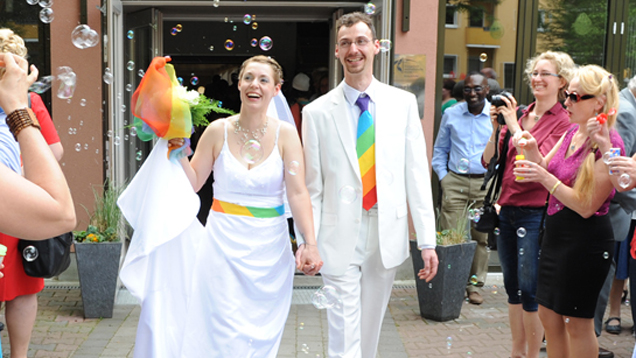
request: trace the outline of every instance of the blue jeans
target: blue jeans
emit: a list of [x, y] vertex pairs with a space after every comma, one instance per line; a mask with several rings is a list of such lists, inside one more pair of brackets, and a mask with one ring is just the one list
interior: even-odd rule
[[[538, 235], [544, 208], [529, 208], [509, 206], [505, 206], [500, 209], [499, 220], [499, 226], [500, 232], [497, 238], [497, 248], [503, 273], [504, 282], [509, 304], [522, 304], [524, 312], [536, 312], [538, 308], [536, 297], [539, 251]], [[517, 234], [519, 228], [525, 228], [526, 232], [525, 236], [521, 237]]]

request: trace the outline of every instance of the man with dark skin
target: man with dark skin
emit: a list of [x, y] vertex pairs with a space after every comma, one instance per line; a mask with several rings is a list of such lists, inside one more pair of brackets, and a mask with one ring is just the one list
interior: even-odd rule
[[[465, 102], [459, 103], [445, 111], [435, 143], [432, 161], [433, 168], [440, 179], [443, 193], [441, 202], [440, 225], [440, 230], [455, 228], [467, 205], [475, 203], [473, 207], [479, 207], [483, 201], [486, 191], [481, 188], [486, 171], [481, 162], [481, 157], [492, 132], [492, 125], [490, 119], [490, 104], [486, 98], [489, 91], [487, 77], [477, 72], [472, 72], [465, 78], [463, 91]], [[467, 284], [467, 294], [470, 304], [481, 304], [483, 300], [477, 287], [483, 286], [487, 275], [489, 252], [487, 248], [487, 242], [488, 234], [471, 229], [471, 238], [478, 243], [472, 264], [470, 278]]]

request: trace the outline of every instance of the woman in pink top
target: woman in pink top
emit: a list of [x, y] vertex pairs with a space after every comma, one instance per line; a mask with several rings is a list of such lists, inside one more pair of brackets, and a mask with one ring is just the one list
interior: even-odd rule
[[548, 357], [561, 357], [594, 358], [598, 356], [598, 343], [595, 337], [593, 321], [598, 296], [610, 268], [614, 247], [613, 231], [608, 215], [610, 199], [614, 196], [614, 185], [618, 180], [618, 176], [610, 175], [608, 167], [600, 157], [611, 148], [619, 148], [624, 152], [622, 139], [612, 127], [616, 120], [616, 114], [609, 115], [606, 123], [600, 124], [596, 119], [597, 113], [608, 113], [613, 108], [618, 108], [618, 88], [612, 75], [598, 65], [588, 65], [580, 68], [570, 83], [565, 103], [572, 125], [552, 150], [544, 157], [538, 149], [536, 140], [530, 132], [524, 131], [512, 140], [516, 146], [522, 138], [528, 141], [525, 147], [526, 160], [517, 161], [513, 173], [520, 178], [521, 183], [537, 183], [550, 191], [551, 195], [547, 211], [545, 236], [542, 245], [536, 298], [539, 305], [539, 315], [546, 334]]
[[[500, 233], [497, 237], [497, 249], [503, 273], [505, 287], [508, 298], [509, 318], [512, 336], [512, 346], [511, 357], [516, 358], [522, 357], [537, 358], [542, 344], [543, 329], [537, 313], [538, 305], [535, 298], [537, 281], [539, 250], [538, 235], [547, 195], [547, 190], [537, 183], [516, 183], [513, 172], [515, 157], [518, 153], [510, 140], [508, 146], [500, 196], [498, 202], [501, 207], [499, 218]], [[547, 51], [529, 60], [526, 69], [526, 74], [536, 101], [529, 105], [521, 118], [517, 119], [515, 98], [508, 100], [504, 98], [505, 106], [491, 108], [493, 133], [481, 159], [486, 163], [494, 155], [494, 143], [498, 143], [500, 150], [507, 131], [514, 133], [524, 130], [529, 131], [534, 137], [542, 154], [547, 154], [558, 141], [569, 125], [567, 112], [560, 103], [565, 97], [564, 92], [572, 75], [574, 64], [570, 56], [564, 53]], [[500, 135], [496, 139], [497, 114], [502, 114], [506, 123]]]

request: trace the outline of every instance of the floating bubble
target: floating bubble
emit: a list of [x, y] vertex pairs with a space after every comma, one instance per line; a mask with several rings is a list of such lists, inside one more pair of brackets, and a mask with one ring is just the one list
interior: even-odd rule
[[52, 76], [44, 76], [39, 79], [39, 80], [35, 82], [30, 86], [29, 91], [35, 92], [36, 93], [41, 94], [45, 92], [51, 88], [54, 77]]
[[457, 165], [457, 169], [460, 174], [464, 174], [468, 173], [470, 165], [470, 163], [468, 159], [466, 158], [461, 158], [458, 163]]
[[608, 252], [604, 252], [603, 254], [603, 258], [607, 260], [608, 258], [609, 260], [609, 256], [610, 256]]
[[50, 8], [43, 8], [40, 12], [39, 14], [39, 18], [41, 22], [46, 23], [51, 23], [54, 19], [54, 13], [52, 9]]
[[80, 49], [85, 49], [90, 47], [94, 47], [99, 41], [99, 36], [95, 30], [91, 29], [88, 25], [83, 24], [76, 27], [71, 34], [71, 40], [74, 46]]
[[260, 48], [264, 51], [268, 51], [272, 48], [273, 44], [273, 43], [272, 39], [268, 36], [265, 36], [260, 39], [259, 44]]
[[128, 61], [126, 65], [127, 70], [129, 71], [133, 71], [135, 67], [135, 63], [132, 61]]
[[209, 51], [214, 51], [214, 46], [212, 45], [209, 46]]
[[177, 35], [179, 31], [175, 28], [173, 27], [170, 32], [172, 36], [176, 36]]
[[139, 77], [143, 77], [145, 75], [145, 71], [143, 69], [139, 69], [137, 73]]
[[84, 148], [84, 150], [88, 150], [89, 148], [89, 147], [88, 143], [85, 143]]
[[522, 256], [523, 256], [524, 252], [524, 250], [525, 249], [521, 248], [519, 250], [519, 255]]
[[235, 24], [233, 27], [233, 31], [237, 31], [237, 27]]
[[301, 346], [301, 351], [305, 353], [306, 354], [310, 353], [309, 352], [309, 348], [308, 345], [303, 343]]
[[481, 217], [481, 213], [480, 211], [476, 211], [474, 215], [473, 222], [475, 222], [475, 223], [479, 222]]
[[625, 173], [622, 173], [618, 180], [618, 183], [623, 189], [628, 188], [631, 182], [631, 178], [629, 174]]
[[37, 248], [31, 245], [30, 245], [23, 249], [22, 255], [23, 257], [27, 262], [31, 262], [38, 258], [39, 254], [39, 252]]
[[381, 52], [386, 52], [390, 51], [392, 46], [392, 42], [390, 40], [386, 39], [381, 39], [379, 42]]
[[517, 236], [521, 238], [525, 237], [527, 233], [527, 230], [523, 227], [519, 227], [517, 231]]
[[475, 216], [475, 212], [474, 209], [469, 209], [467, 213], [467, 216], [468, 220], [473, 220]]
[[83, 126], [83, 120], [81, 120], [79, 124], [81, 126]]
[[132, 84], [127, 84], [125, 87], [125, 89], [127, 92], [131, 92], [132, 90]]
[[180, 24], [177, 24], [175, 27], [175, 29], [179, 32], [181, 32], [183, 28], [184, 27]]
[[291, 161], [288, 166], [287, 168], [287, 172], [291, 175], [297, 175], [299, 171], [300, 167], [300, 166], [299, 162], [295, 161]]
[[177, 79], [180, 85], [183, 85], [183, 78], [181, 77], [177, 77]]
[[447, 268], [448, 266], [448, 269], [451, 269], [451, 264], [448, 264]]
[[254, 21], [251, 26], [251, 27], [253, 30], [257, 30], [258, 28], [258, 23], [255, 21]]
[[470, 278], [470, 283], [473, 285], [477, 285], [478, 283], [478, 279], [476, 275], [472, 275]]
[[66, 66], [58, 67], [58, 73], [57, 78], [60, 82], [57, 93], [57, 97], [61, 99], [69, 99], [73, 96], [76, 86], [76, 75], [70, 67]]
[[133, 30], [129, 30], [127, 33], [127, 38], [132, 40], [134, 37], [134, 32]]
[[26, 0], [27, 4], [31, 5], [35, 5], [38, 4], [39, 0]]
[[136, 158], [135, 156], [136, 161], [141, 161], [142, 159], [142, 151], [137, 151], [136, 154]]
[[252, 38], [250, 42], [250, 44], [253, 48], [254, 47], [258, 46], [258, 39], [254, 38]]
[[488, 59], [488, 54], [484, 52], [482, 52], [479, 57], [480, 62], [486, 62]]
[[113, 80], [113, 75], [110, 69], [111, 68], [106, 68], [104, 72], [103, 79], [104, 82], [109, 85], [112, 84]]
[[364, 5], [364, 10], [365, 14], [369, 15], [373, 15], [374, 14], [376, 10], [376, 6], [372, 3], [370, 2]]
[[44, 8], [48, 8], [52, 7], [53, 3], [53, 0], [39, 0], [38, 5]]
[[565, 318], [565, 323], [569, 323], [570, 319], [569, 318]]
[[341, 301], [339, 295], [337, 291], [333, 286], [325, 285], [316, 291], [312, 296], [312, 304], [318, 309], [329, 309], [341, 305]]
[[[608, 166], [611, 162], [612, 158], [620, 156], [620, 148], [609, 148], [611, 149], [604, 153], [602, 158], [604, 163]], [[611, 175], [611, 170], [610, 173]]]
[[126, 112], [126, 105], [123, 105], [122, 103], [121, 108], [121, 112]]
[[252, 164], [256, 163], [256, 162], [260, 161], [263, 156], [263, 150], [261, 146], [260, 142], [253, 139], [246, 142], [243, 146], [240, 151], [241, 156], [247, 163]]
[[517, 294], [519, 295], [517, 296], [522, 296], [522, 291], [520, 290], [518, 290]]
[[355, 189], [351, 186], [347, 185], [345, 186], [344, 186], [339, 190], [338, 195], [341, 201], [342, 202], [346, 204], [350, 204], [357, 200], [357, 194]]
[[214, 0], [213, 2], [213, 6], [216, 7], [218, 7], [220, 3], [220, 0]]
[[82, 99], [80, 100], [80, 104], [82, 107], [86, 106], [87, 101], [85, 100], [87, 99]]
[[75, 150], [78, 152], [80, 152], [82, 147], [80, 143], [76, 143], [75, 146]]
[[494, 285], [492, 287], [493, 290], [492, 291], [493, 294], [497, 294], [498, 290], [497, 292], [497, 287], [498, 286]]
[[108, 130], [107, 133], [107, 137], [110, 138], [111, 138], [113, 133], [112, 130]]
[[230, 39], [227, 39], [225, 42], [224, 46], [226, 50], [231, 51], [234, 49], [234, 41]]
[[432, 287], [432, 283], [429, 283], [428, 286], [429, 289], [432, 289], [433, 285]]
[[450, 336], [448, 337], [447, 338], [447, 348], [450, 349], [451, 349], [452, 345], [452, 337]]
[[243, 22], [245, 25], [249, 25], [252, 21], [252, 16], [249, 14], [245, 14], [243, 18]]
[[119, 146], [121, 143], [121, 139], [120, 137], [116, 135], [114, 139], [113, 143], [115, 146]]
[[198, 77], [194, 76], [192, 78], [191, 76], [190, 82], [192, 85], [196, 85], [200, 82], [199, 81]]
[[303, 330], [304, 328], [304, 322], [300, 322], [299, 325], [299, 330]]

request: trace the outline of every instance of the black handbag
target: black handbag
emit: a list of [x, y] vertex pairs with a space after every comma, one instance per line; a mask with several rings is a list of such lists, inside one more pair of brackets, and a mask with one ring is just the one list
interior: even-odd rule
[[48, 278], [57, 276], [66, 270], [70, 264], [70, 249], [74, 239], [72, 231], [46, 240], [33, 241], [20, 239], [18, 245], [18, 249], [21, 254], [24, 269], [26, 274], [33, 277]]

